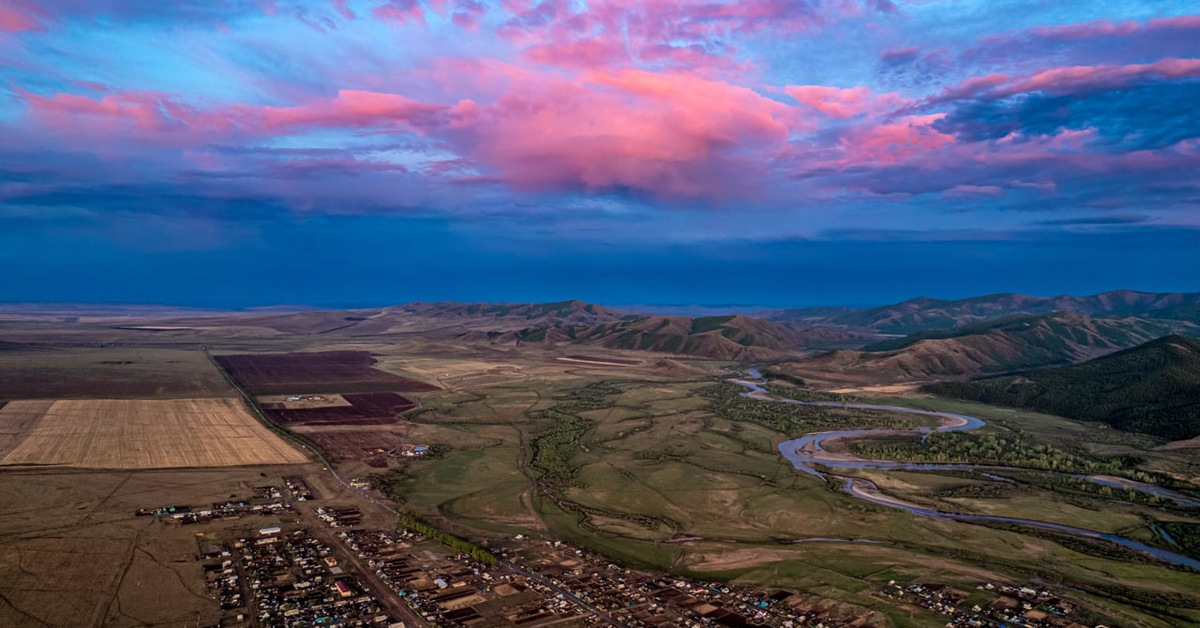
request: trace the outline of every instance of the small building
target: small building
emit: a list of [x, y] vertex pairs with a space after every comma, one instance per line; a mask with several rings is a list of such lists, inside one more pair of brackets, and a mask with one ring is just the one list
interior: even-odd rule
[[342, 598], [348, 598], [352, 596], [352, 592], [348, 586], [345, 582], [341, 580], [337, 580], [334, 584], [334, 588]]
[[259, 536], [271, 536], [276, 535], [281, 533], [281, 528], [278, 526], [273, 526], [269, 527], [266, 527], [259, 530]]

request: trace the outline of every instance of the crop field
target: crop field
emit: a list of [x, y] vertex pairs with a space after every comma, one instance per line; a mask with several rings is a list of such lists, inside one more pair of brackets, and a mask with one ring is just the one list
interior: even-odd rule
[[226, 396], [233, 393], [227, 382], [201, 351], [173, 349], [118, 348], [41, 348], [0, 352], [0, 397], [7, 399], [42, 398], [175, 398]]
[[302, 426], [293, 430], [314, 442], [337, 461], [377, 458], [383, 453], [408, 442], [402, 428], [395, 430], [380, 426], [370, 429], [346, 429], [322, 426], [318, 427]]
[[254, 419], [238, 400], [230, 398], [158, 400], [14, 400], [0, 410], [0, 442], [6, 448], [0, 451], [0, 466], [27, 465], [56, 465], [87, 468], [120, 469], [239, 466], [247, 465], [301, 463], [307, 460], [303, 454]]
[[375, 368], [376, 360], [369, 353], [362, 351], [327, 351], [268, 354], [244, 354], [219, 356], [215, 358], [239, 384], [254, 394], [314, 393], [333, 392], [385, 392], [389, 391], [426, 392], [437, 390], [436, 386], [413, 379], [403, 377]]
[[285, 404], [264, 403], [262, 407], [271, 419], [280, 423], [291, 425], [373, 425], [394, 423], [397, 414], [416, 407], [416, 402], [393, 392], [378, 392], [374, 393], [346, 393], [340, 396], [347, 404], [321, 407], [297, 408], [277, 407]]

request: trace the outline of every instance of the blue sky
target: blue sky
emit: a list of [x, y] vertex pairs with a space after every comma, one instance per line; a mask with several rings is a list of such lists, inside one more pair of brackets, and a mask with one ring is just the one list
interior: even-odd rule
[[1050, 294], [1126, 289], [1200, 292], [1200, 114], [1200, 2], [1139, 1], [1071, 3], [1030, 0], [766, 0], [244, 1], [148, 3], [125, 0], [0, 0], [0, 300], [134, 302], [236, 307], [276, 304], [375, 305], [414, 300], [544, 301], [574, 298], [610, 303], [878, 304], [919, 295], [957, 297], [1003, 291]]

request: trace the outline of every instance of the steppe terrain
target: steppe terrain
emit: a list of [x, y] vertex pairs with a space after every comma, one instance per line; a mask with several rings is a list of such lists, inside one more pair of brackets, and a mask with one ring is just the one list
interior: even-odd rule
[[[327, 494], [353, 499], [370, 517], [395, 521], [379, 503], [481, 544], [522, 537], [569, 542], [629, 567], [789, 590], [831, 620], [875, 626], [943, 626], [945, 617], [880, 595], [889, 581], [939, 583], [970, 592], [983, 583], [1042, 583], [1078, 606], [1083, 625], [1185, 626], [1200, 620], [1200, 573], [1113, 545], [1022, 526], [925, 517], [855, 498], [836, 482], [794, 468], [777, 450], [781, 442], [807, 433], [846, 428], [905, 430], [932, 425], [922, 416], [850, 408], [803, 406], [748, 399], [731, 382], [748, 364], [660, 350], [479, 336], [480, 319], [455, 309], [452, 331], [396, 332], [393, 320], [381, 335], [324, 333], [339, 317], [324, 312], [308, 327], [294, 316], [268, 330], [264, 321], [113, 321], [98, 317], [85, 325], [23, 320], [0, 324], [0, 402], [0, 488], [17, 507], [0, 515], [0, 591], [0, 624], [69, 625], [66, 619], [33, 611], [54, 592], [75, 590], [70, 613], [91, 625], [187, 625], [217, 614], [197, 584], [196, 564], [183, 564], [186, 534], [132, 518], [133, 509], [179, 501], [217, 501], [265, 478], [301, 477]], [[1200, 498], [1200, 452], [1193, 441], [1115, 430], [1098, 423], [933, 396], [883, 376], [854, 385], [801, 386], [798, 377], [779, 377], [767, 385], [774, 399], [853, 401], [947, 411], [981, 417], [987, 425], [975, 432], [946, 436], [932, 452], [921, 439], [901, 437], [840, 443], [849, 456], [883, 452], [913, 460], [971, 460], [1004, 468], [863, 469], [844, 472], [900, 502], [942, 511], [1022, 518], [1087, 528], [1189, 556], [1200, 556], [1200, 510], [1142, 492], [1071, 480], [1072, 474], [1102, 473]], [[615, 325], [614, 315], [596, 308], [572, 316], [586, 324]], [[324, 469], [327, 460], [340, 480], [359, 479], [370, 487], [356, 494]], [[87, 547], [96, 547], [95, 565], [66, 564]], [[168, 610], [162, 596], [191, 600]], [[138, 594], [137, 581], [154, 588], [154, 596]], [[761, 367], [787, 369], [790, 358]], [[90, 473], [62, 467], [106, 468]]]

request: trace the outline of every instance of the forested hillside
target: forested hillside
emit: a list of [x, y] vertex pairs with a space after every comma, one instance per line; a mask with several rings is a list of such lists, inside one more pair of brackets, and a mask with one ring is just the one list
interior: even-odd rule
[[970, 382], [947, 382], [928, 385], [923, 390], [940, 395], [1000, 405], [1032, 409], [1071, 418], [1105, 423], [1119, 429], [1155, 435], [1174, 440], [1200, 436], [1200, 340], [1173, 334], [1136, 347], [1076, 365], [1029, 371], [1021, 374], [983, 379]]

